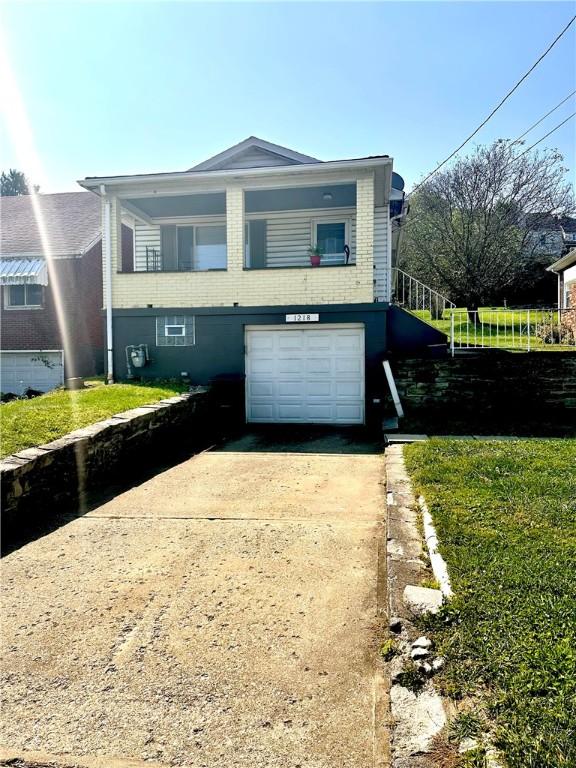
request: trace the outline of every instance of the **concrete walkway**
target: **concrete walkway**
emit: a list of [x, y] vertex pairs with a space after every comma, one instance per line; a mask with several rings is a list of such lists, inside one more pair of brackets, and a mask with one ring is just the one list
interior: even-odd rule
[[386, 711], [377, 650], [384, 634], [385, 497], [383, 457], [377, 446], [337, 433], [299, 435], [285, 442], [281, 432], [244, 437], [177, 465], [4, 557], [2, 580], [2, 710], [0, 763], [18, 755], [31, 763], [88, 766], [187, 766], [191, 768], [364, 768], [387, 765]]

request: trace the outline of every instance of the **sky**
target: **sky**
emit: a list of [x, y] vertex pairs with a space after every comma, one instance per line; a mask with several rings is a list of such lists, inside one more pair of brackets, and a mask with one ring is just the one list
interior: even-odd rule
[[[14, 89], [0, 103], [12, 118], [17, 114], [30, 130], [19, 124], [11, 133], [4, 115], [0, 134], [0, 169], [19, 168], [35, 152], [39, 162], [29, 164], [44, 193], [77, 190], [76, 179], [91, 176], [183, 170], [252, 135], [325, 160], [381, 154], [393, 156], [395, 170], [405, 177], [408, 189], [459, 145], [544, 51], [576, 11], [574, 2], [366, 2], [212, 3], [147, 1], [58, 3], [0, 0], [0, 25]], [[473, 141], [484, 144], [498, 138], [516, 138], [576, 88], [576, 22], [527, 80]], [[558, 148], [564, 156], [569, 178], [574, 180], [576, 134], [574, 118], [539, 146]], [[574, 96], [526, 137], [530, 146], [576, 109]]]

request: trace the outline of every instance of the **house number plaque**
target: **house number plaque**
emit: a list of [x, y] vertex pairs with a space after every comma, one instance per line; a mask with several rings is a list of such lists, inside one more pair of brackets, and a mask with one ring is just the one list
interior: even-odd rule
[[304, 323], [305, 322], [319, 322], [319, 314], [286, 314], [286, 322]]

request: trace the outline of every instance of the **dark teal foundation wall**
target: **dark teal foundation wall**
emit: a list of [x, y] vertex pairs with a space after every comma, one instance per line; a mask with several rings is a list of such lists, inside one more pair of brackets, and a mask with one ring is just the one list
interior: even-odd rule
[[[363, 323], [365, 328], [366, 377], [366, 403], [367, 423], [375, 420], [381, 413], [381, 404], [372, 401], [384, 401], [386, 384], [381, 364], [387, 353], [387, 304], [347, 304], [343, 305], [316, 305], [300, 306], [212, 308], [155, 308], [115, 310], [113, 318], [115, 379], [125, 379], [127, 375], [125, 348], [129, 345], [147, 344], [152, 361], [137, 373], [146, 378], [179, 378], [185, 371], [193, 384], [206, 384], [218, 379], [237, 383], [239, 401], [243, 403], [243, 384], [245, 372], [245, 325], [285, 325], [287, 314], [302, 313], [319, 313], [319, 325], [334, 323]], [[156, 316], [195, 315], [196, 344], [192, 346], [170, 348], [156, 346]]]
[[392, 356], [402, 357], [407, 356], [421, 356], [426, 357], [430, 356], [431, 348], [437, 345], [445, 345], [447, 341], [447, 336], [436, 328], [407, 311], [399, 307], [390, 305], [387, 317], [387, 344], [389, 352]]

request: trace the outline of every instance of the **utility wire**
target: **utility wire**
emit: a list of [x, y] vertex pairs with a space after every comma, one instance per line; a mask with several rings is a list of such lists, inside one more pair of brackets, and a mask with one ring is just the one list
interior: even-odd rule
[[517, 156], [512, 160], [510, 164], [516, 161], [543, 141], [576, 115], [576, 111], [571, 114], [567, 118], [557, 125], [544, 136]]
[[554, 112], [576, 93], [575, 89], [552, 109], [536, 122], [514, 141], [513, 145], [520, 142], [524, 136], [525, 136], [550, 115]]
[[518, 88], [552, 49], [574, 22], [576, 18], [575, 14], [545, 51], [504, 97], [492, 111], [476, 129], [444, 160], [415, 187], [409, 194], [411, 195], [418, 189], [465, 146], [487, 123]]
[[[508, 167], [518, 160], [533, 149], [539, 144], [551, 135], [571, 119], [576, 116], [576, 112], [575, 111], [541, 138], [521, 153], [512, 159], [504, 168]], [[419, 220], [423, 214], [422, 212], [412, 218], [408, 218], [405, 226], [412, 224]], [[521, 137], [520, 137], [510, 144], [512, 146], [517, 143]], [[543, 118], [536, 123], [531, 127], [533, 127], [542, 121]], [[524, 136], [532, 129], [528, 129], [523, 135]], [[560, 103], [562, 104], [566, 99]]]

